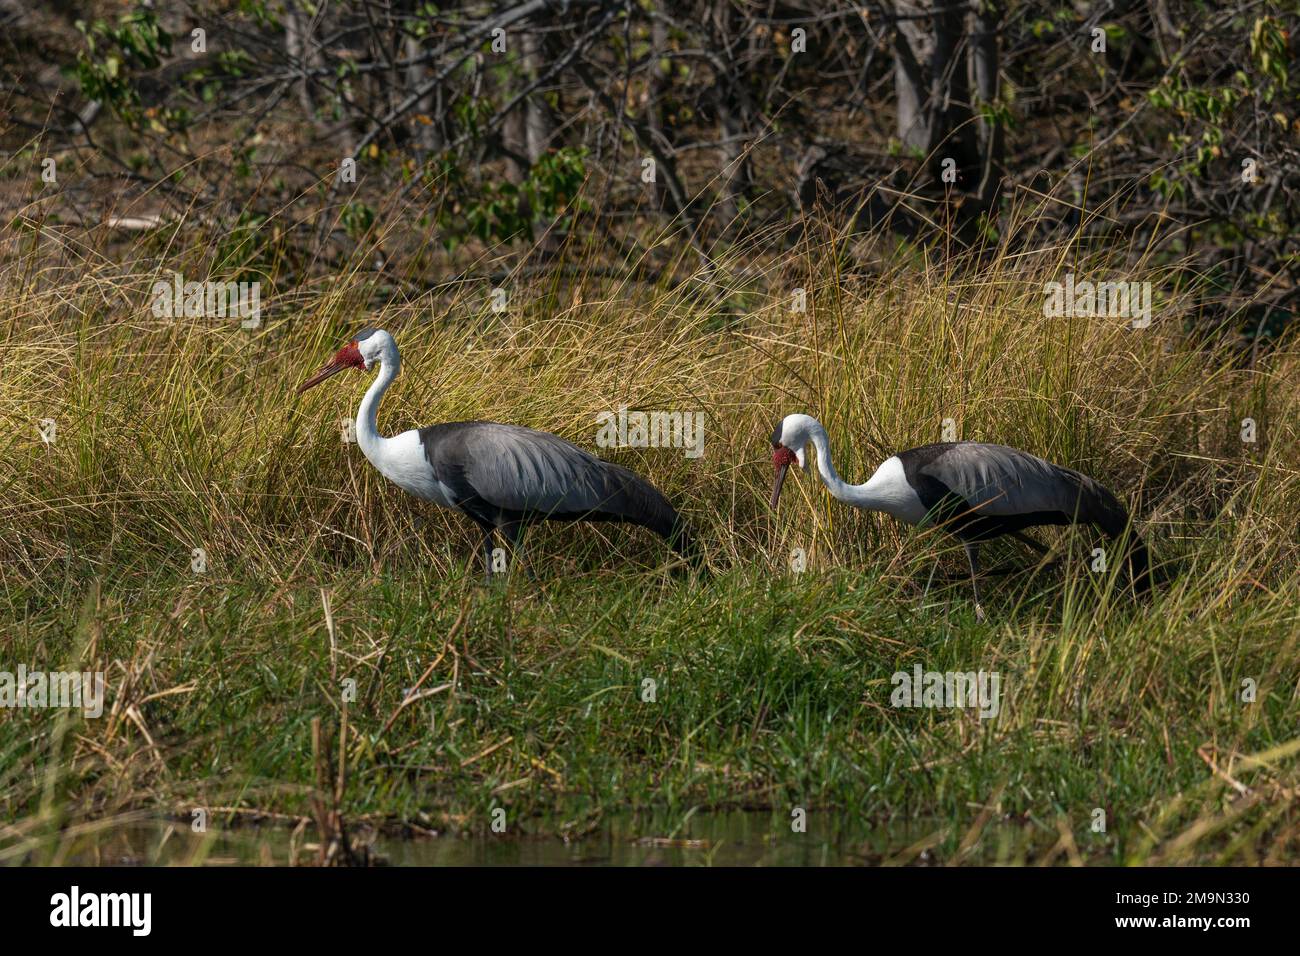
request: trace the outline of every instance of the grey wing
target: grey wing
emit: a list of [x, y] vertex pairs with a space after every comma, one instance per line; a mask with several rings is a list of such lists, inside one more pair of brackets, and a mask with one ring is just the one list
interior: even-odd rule
[[448, 483], [460, 500], [476, 496], [493, 507], [509, 512], [534, 513], [557, 518], [595, 516], [624, 519], [643, 524], [665, 535], [672, 532], [678, 518], [673, 508], [656, 488], [623, 467], [602, 461], [553, 434], [517, 426], [489, 422], [463, 422], [432, 426], [420, 432], [431, 465], [442, 481]]
[[1081, 473], [1048, 462], [1029, 453], [1005, 446], [972, 442], [954, 444], [920, 469], [958, 494], [979, 514], [1000, 517], [1045, 513], [1058, 513], [1070, 519], [1098, 524], [1108, 531], [1117, 523], [1122, 527], [1128, 517], [1113, 495], [1097, 482]]
[[559, 515], [594, 511], [609, 503], [612, 490], [603, 472], [606, 465], [590, 454], [551, 434], [517, 426], [483, 423], [467, 435], [465, 445], [467, 454], [466, 477], [479, 495], [497, 507], [514, 511], [532, 511]]

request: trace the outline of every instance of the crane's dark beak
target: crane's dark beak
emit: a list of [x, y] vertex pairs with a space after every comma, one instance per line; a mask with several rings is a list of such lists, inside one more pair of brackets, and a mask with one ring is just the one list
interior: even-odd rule
[[354, 340], [342, 348], [323, 366], [298, 388], [298, 395], [336, 374], [349, 368], [355, 368], [366, 369], [366, 363], [360, 352], [357, 340]]
[[331, 360], [323, 366], [307, 380], [298, 387], [297, 392], [300, 394], [324, 381], [334, 375], [347, 369], [349, 365], [341, 363], [335, 360]]
[[797, 455], [785, 446], [778, 444], [774, 446], [772, 459], [774, 474], [771, 501], [772, 510], [777, 510], [782, 487], [791, 464], [799, 462]]
[[775, 511], [778, 507], [779, 499], [781, 492], [789, 467], [789, 462], [776, 462], [774, 465], [774, 474], [771, 498], [771, 508]]

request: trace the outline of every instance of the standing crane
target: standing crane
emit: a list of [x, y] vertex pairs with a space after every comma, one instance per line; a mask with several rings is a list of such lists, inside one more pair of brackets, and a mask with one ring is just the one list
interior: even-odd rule
[[487, 581], [491, 578], [494, 535], [501, 533], [511, 544], [516, 560], [522, 560], [523, 536], [528, 525], [541, 520], [611, 522], [626, 522], [644, 526], [665, 538], [676, 552], [695, 564], [699, 556], [683, 519], [655, 487], [626, 468], [602, 461], [553, 434], [524, 427], [483, 421], [467, 421], [438, 424], [385, 437], [377, 429], [377, 410], [380, 400], [399, 373], [401, 362], [395, 339], [385, 330], [369, 329], [362, 331], [298, 388], [300, 394], [348, 368], [370, 370], [377, 364], [380, 370], [363, 398], [356, 417], [356, 437], [363, 454], [382, 475], [414, 496], [467, 515], [483, 533], [481, 547]]
[[1144, 544], [1131, 530], [1128, 513], [1111, 492], [1090, 477], [1008, 446], [971, 442], [934, 443], [905, 451], [886, 460], [865, 484], [849, 485], [840, 478], [833, 467], [827, 434], [822, 424], [806, 414], [791, 414], [780, 421], [771, 438], [774, 472], [771, 506], [775, 511], [790, 464], [806, 467], [806, 446], [813, 444], [820, 478], [836, 499], [858, 508], [885, 512], [911, 526], [939, 524], [962, 541], [969, 561], [977, 618], [984, 620], [978, 584], [978, 549], [981, 542], [1009, 534], [1043, 554], [1047, 549], [1021, 531], [1034, 526], [1083, 524], [1097, 526], [1113, 541], [1128, 535], [1127, 558], [1135, 590], [1140, 594], [1150, 589], [1149, 555]]

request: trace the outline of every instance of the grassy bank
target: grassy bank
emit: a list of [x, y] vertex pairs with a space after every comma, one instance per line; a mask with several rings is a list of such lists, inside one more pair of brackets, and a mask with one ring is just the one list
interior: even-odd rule
[[[1043, 318], [1043, 281], [1059, 273], [1066, 251], [999, 256], [960, 279], [900, 256], [867, 277], [842, 274], [830, 243], [760, 267], [731, 265], [677, 284], [616, 283], [594, 277], [508, 282], [509, 311], [493, 314], [486, 282], [374, 305], [375, 282], [358, 275], [265, 298], [263, 328], [201, 319], [157, 320], [148, 311], [151, 282], [195, 262], [143, 257], [124, 269], [27, 237], [6, 258], [0, 415], [3, 424], [0, 632], [5, 663], [106, 672], [109, 705], [97, 721], [32, 710], [0, 713], [1, 859], [55, 858], [81, 825], [139, 811], [183, 816], [201, 806], [221, 828], [259, 813], [298, 819], [330, 805], [346, 820], [489, 833], [493, 810], [504, 808], [508, 834], [583, 832], [614, 813], [757, 807], [784, 821], [795, 808], [884, 830], [914, 820], [935, 821], [920, 844], [910, 829], [882, 859], [988, 860], [1001, 840], [1022, 860], [1282, 862], [1297, 853], [1300, 483], [1296, 440], [1300, 363], [1287, 343], [1250, 364], [1230, 346], [1185, 339], [1179, 300], [1161, 299], [1153, 326], [1134, 331], [1122, 319]], [[468, 521], [416, 502], [382, 481], [337, 426], [356, 411], [364, 376], [348, 374], [299, 399], [293, 386], [365, 324], [394, 332], [405, 367], [379, 414], [384, 431], [479, 417], [545, 428], [592, 449], [598, 412], [620, 407], [703, 411], [708, 418], [703, 458], [664, 448], [602, 452], [654, 480], [693, 522], [708, 554], [710, 573], [686, 580], [665, 573], [663, 544], [637, 529], [556, 527], [534, 533], [528, 546], [540, 580], [478, 587]], [[1089, 568], [1086, 533], [1043, 533], [1067, 554], [1063, 569], [989, 580], [986, 623], [975, 622], [967, 583], [925, 585], [937, 561], [942, 579], [963, 569], [949, 542], [836, 504], [809, 473], [789, 482], [778, 520], [765, 505], [771, 427], [794, 410], [816, 414], [829, 428], [839, 473], [860, 482], [891, 452], [938, 439], [945, 418], [962, 438], [1009, 443], [1093, 474], [1127, 500], [1171, 581], [1140, 605]], [[920, 664], [927, 670], [998, 671], [1003, 693], [999, 715], [890, 707], [891, 674]], [[790, 310], [794, 288], [808, 289], [808, 312]], [[807, 552], [806, 572], [789, 569], [793, 548]], [[57, 422], [56, 441], [40, 440], [41, 419]], [[1028, 561], [1010, 545], [988, 561]], [[1257, 422], [1257, 441], [1240, 439], [1245, 417]]]

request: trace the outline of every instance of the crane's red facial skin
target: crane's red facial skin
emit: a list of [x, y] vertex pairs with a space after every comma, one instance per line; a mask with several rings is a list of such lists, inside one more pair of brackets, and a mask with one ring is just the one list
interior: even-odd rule
[[335, 356], [299, 387], [297, 392], [300, 394], [338, 373], [349, 368], [365, 369], [365, 363], [356, 341], [352, 341], [337, 352]]
[[364, 360], [359, 349], [359, 342], [353, 341], [347, 345], [340, 349], [332, 361], [345, 364], [351, 367], [364, 368]]
[[778, 444], [774, 449], [772, 458], [774, 473], [771, 501], [771, 506], [773, 510], [777, 509], [782, 486], [789, 468], [791, 464], [797, 462], [797, 457], [790, 449]]

